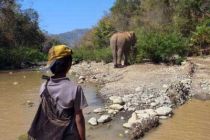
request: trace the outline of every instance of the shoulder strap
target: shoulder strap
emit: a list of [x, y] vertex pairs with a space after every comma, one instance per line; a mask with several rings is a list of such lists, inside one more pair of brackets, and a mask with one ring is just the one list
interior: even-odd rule
[[49, 80], [48, 78], [45, 84], [45, 88], [42, 94], [44, 96], [47, 98], [51, 97], [48, 90], [47, 86], [49, 82]]

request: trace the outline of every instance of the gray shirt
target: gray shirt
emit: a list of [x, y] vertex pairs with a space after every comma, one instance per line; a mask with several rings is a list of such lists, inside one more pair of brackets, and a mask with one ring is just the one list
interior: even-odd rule
[[[77, 85], [68, 78], [66, 77], [62, 77], [64, 78], [59, 78], [53, 79], [55, 78], [50, 78], [50, 79], [47, 86], [49, 93], [54, 100], [56, 101], [58, 110], [62, 112], [63, 109], [66, 109], [74, 107], [74, 111], [76, 112], [88, 106], [87, 102], [85, 97], [81, 86], [79, 85]], [[69, 127], [64, 136], [64, 140], [66, 139], [71, 140], [78, 140], [79, 138], [77, 130], [75, 123], [75, 119], [73, 123], [73, 125]], [[40, 95], [41, 95], [45, 87], [46, 82], [44, 82], [41, 86], [40, 91]]]
[[[58, 108], [60, 110], [66, 109], [69, 108], [74, 107], [75, 112], [79, 111], [79, 110], [84, 108], [88, 106], [87, 102], [85, 97], [81, 86], [74, 83], [68, 78], [66, 77], [62, 77], [64, 78], [59, 78], [53, 79], [55, 78], [50, 78], [50, 79], [47, 86], [49, 93], [53, 99], [57, 102]], [[45, 81], [41, 86], [40, 90], [40, 94], [42, 93], [45, 87]]]

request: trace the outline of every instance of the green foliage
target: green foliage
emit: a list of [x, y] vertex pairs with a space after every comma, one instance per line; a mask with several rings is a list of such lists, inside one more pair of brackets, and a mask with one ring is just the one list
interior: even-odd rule
[[192, 49], [191, 51], [195, 52], [199, 50], [200, 49], [207, 49], [205, 48], [210, 47], [209, 44], [210, 46], [210, 19], [206, 19], [208, 20], [203, 21], [201, 24], [197, 25], [195, 32], [193, 32], [191, 39], [190, 45]]
[[104, 19], [99, 22], [97, 27], [93, 30], [94, 34], [93, 43], [95, 47], [102, 48], [107, 47], [109, 44], [109, 39], [114, 31], [114, 29], [109, 19], [110, 17], [107, 16], [103, 18]]
[[148, 32], [143, 30], [140, 30], [137, 34], [138, 40], [137, 45], [137, 49], [138, 53], [136, 57], [136, 61], [139, 62], [143, 60], [141, 59], [149, 59], [153, 61], [154, 62], [162, 62], [171, 63], [172, 60], [173, 62], [173, 57], [176, 55], [183, 57], [185, 56], [188, 49], [186, 47], [187, 40], [184, 38], [179, 34], [174, 32], [168, 33], [152, 31]]
[[19, 68], [23, 67], [23, 64], [27, 65], [27, 63], [29, 64], [36, 63], [40, 61], [42, 61], [46, 60], [46, 55], [40, 52], [39, 50], [31, 48], [25, 47], [20, 47], [16, 48], [13, 48], [8, 50], [7, 48], [0, 48], [0, 69], [8, 69]]
[[103, 61], [106, 63], [108, 63], [112, 61], [112, 56], [111, 49], [109, 48], [103, 48], [93, 49], [89, 49], [86, 47], [81, 47], [79, 48], [74, 48], [73, 51], [73, 60], [78, 62], [79, 61], [85, 60], [88, 61], [94, 61], [98, 62]]
[[45, 38], [44, 34], [40, 29], [38, 25], [38, 21], [39, 17], [37, 12], [35, 10], [31, 9], [21, 10], [17, 0], [0, 0], [0, 69], [11, 68], [21, 68], [24, 63], [31, 63], [43, 60], [45, 56], [40, 52], [42, 44], [45, 40]]

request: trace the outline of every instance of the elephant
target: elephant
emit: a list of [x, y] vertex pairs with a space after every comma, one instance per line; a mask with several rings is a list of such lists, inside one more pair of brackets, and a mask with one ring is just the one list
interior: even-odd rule
[[112, 50], [113, 59], [114, 67], [115, 68], [119, 68], [124, 67], [121, 64], [122, 57], [124, 56], [124, 66], [128, 65], [128, 57], [130, 52], [131, 52], [133, 46], [134, 48], [137, 39], [135, 33], [132, 31], [128, 31], [130, 32], [118, 32], [113, 34], [110, 39], [110, 46]]

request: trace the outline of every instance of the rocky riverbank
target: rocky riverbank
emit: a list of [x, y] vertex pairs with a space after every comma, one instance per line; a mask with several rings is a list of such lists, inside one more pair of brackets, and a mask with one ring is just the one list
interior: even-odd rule
[[70, 73], [74, 75], [78, 78], [78, 83], [82, 84], [86, 82], [94, 83], [100, 86], [99, 92], [103, 99], [105, 99], [105, 107], [93, 110], [94, 113], [101, 115], [99, 118], [94, 117], [90, 118], [88, 122], [92, 125], [95, 126], [101, 123], [105, 123], [111, 121], [114, 116], [120, 112], [126, 113], [125, 117], [120, 117], [126, 122], [121, 126], [125, 128], [125, 134], [130, 136], [131, 139], [136, 139], [144, 135], [144, 133], [148, 131], [154, 127], [158, 126], [160, 119], [167, 119], [173, 115], [173, 108], [183, 104], [193, 96], [190, 91], [192, 86], [192, 78], [195, 67], [193, 63], [186, 61], [188, 62], [183, 62], [181, 66], [167, 66], [162, 64], [158, 65], [148, 63], [144, 64], [134, 65], [119, 69], [114, 69], [112, 64], [95, 63], [95, 62], [88, 63], [84, 62], [73, 66]]

